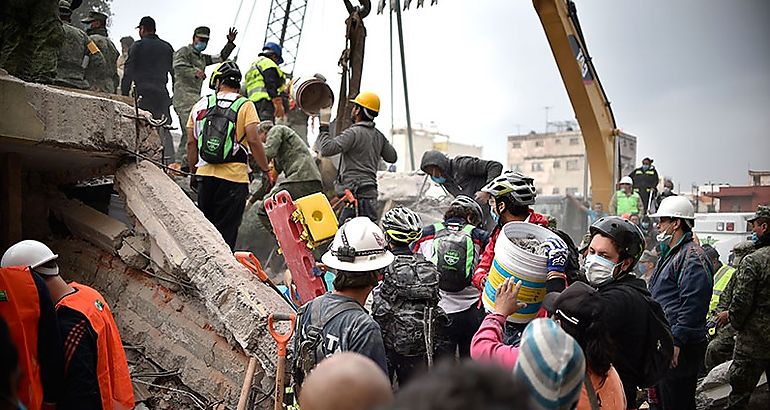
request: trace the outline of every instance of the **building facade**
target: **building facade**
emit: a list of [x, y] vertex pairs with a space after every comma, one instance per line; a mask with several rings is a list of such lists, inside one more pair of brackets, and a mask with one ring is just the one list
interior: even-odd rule
[[[507, 142], [507, 169], [518, 170], [534, 178], [539, 194], [546, 195], [571, 195], [581, 197], [590, 197], [590, 173], [585, 152], [585, 147], [581, 131], [571, 131], [544, 133], [534, 133], [509, 136]], [[627, 175], [635, 168], [636, 158], [636, 137], [622, 132], [618, 138], [620, 157], [621, 172], [620, 176]]]

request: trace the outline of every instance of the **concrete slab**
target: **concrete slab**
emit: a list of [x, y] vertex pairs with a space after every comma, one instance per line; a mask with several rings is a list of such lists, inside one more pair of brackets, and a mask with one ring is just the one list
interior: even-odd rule
[[121, 246], [123, 238], [128, 232], [128, 227], [122, 222], [98, 211], [79, 201], [59, 197], [51, 201], [51, 210], [68, 228], [72, 233], [111, 253], [117, 253]]

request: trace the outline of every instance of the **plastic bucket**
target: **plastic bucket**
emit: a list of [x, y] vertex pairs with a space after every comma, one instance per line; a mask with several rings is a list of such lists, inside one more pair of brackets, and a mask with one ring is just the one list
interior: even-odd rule
[[323, 80], [313, 76], [309, 77], [297, 77], [292, 81], [291, 96], [301, 110], [309, 115], [318, 115], [322, 108], [331, 107], [334, 102], [334, 95], [332, 90], [328, 84]]
[[546, 293], [545, 285], [547, 273], [547, 257], [532, 253], [513, 243], [512, 240], [519, 239], [535, 239], [542, 242], [549, 238], [559, 238], [556, 234], [549, 230], [540, 226], [525, 222], [510, 222], [504, 226], [495, 245], [495, 257], [489, 272], [482, 298], [485, 308], [489, 311], [494, 311], [496, 291], [506, 278], [513, 277], [515, 282], [524, 282], [517, 297], [521, 301], [527, 303], [527, 306], [516, 313], [508, 317], [508, 321], [516, 323], [527, 323], [536, 317]]

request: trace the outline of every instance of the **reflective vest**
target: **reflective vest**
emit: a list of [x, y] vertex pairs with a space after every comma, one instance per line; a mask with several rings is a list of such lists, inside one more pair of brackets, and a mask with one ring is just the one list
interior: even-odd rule
[[712, 295], [709, 307], [709, 313], [715, 310], [719, 302], [722, 293], [723, 293], [731, 279], [736, 269], [728, 265], [723, 264], [721, 268], [715, 273], [714, 278], [714, 283]]
[[97, 336], [97, 363], [96, 374], [99, 385], [100, 394], [103, 410], [129, 410], [134, 408], [133, 388], [125, 354], [120, 336], [112, 314], [109, 307], [98, 292], [87, 286], [73, 282], [69, 284], [78, 291], [62, 298], [57, 304], [57, 308], [65, 306], [84, 315]]
[[277, 91], [280, 94], [286, 89], [286, 80], [285, 75], [277, 64], [271, 59], [262, 55], [252, 64], [249, 70], [246, 74], [245, 82], [248, 98], [253, 101], [256, 102], [266, 99], [271, 99], [267, 91], [262, 73], [268, 69], [275, 68], [279, 76], [280, 85]]
[[642, 211], [638, 207], [638, 202], [640, 199], [638, 192], [634, 192], [630, 195], [626, 195], [625, 191], [619, 190], [616, 194], [616, 215], [633, 214], [638, 214]]
[[40, 313], [39, 294], [31, 273], [27, 267], [7, 267], [0, 269], [0, 315], [7, 324], [10, 332], [11, 339], [17, 351], [21, 376], [19, 381], [18, 396], [22, 403], [29, 409], [40, 409], [43, 402], [43, 392], [38, 359], [38, 337]]

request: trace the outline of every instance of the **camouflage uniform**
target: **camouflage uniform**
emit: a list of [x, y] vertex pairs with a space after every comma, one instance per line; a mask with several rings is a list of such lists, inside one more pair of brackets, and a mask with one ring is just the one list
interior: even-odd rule
[[[757, 250], [743, 259], [736, 273], [735, 283], [729, 311], [730, 322], [737, 331], [733, 360], [729, 370], [729, 379], [732, 390], [728, 399], [728, 409], [743, 409], [747, 407], [751, 395], [762, 373], [767, 371], [770, 375], [770, 305], [770, 232], [766, 232], [756, 243]], [[754, 218], [770, 218], [770, 207], [760, 205]]]
[[0, 63], [0, 67], [6, 70], [11, 74], [25, 81], [44, 83], [51, 83], [56, 76], [57, 66], [57, 52], [63, 41], [64, 33], [61, 22], [58, 16], [58, 0], [4, 0], [0, 6]]
[[294, 199], [322, 191], [321, 176], [314, 159], [307, 145], [297, 133], [287, 126], [275, 125], [268, 133], [264, 148], [267, 159], [274, 162], [277, 173], [284, 173], [285, 179], [274, 187], [262, 200], [256, 203], [258, 216], [264, 227], [269, 231], [272, 229], [263, 205], [264, 200], [282, 190], [287, 190]]
[[119, 52], [113, 42], [108, 38], [108, 34], [106, 28], [101, 27], [87, 30], [87, 34], [100, 50], [104, 58], [104, 70], [97, 70], [97, 67], [90, 65], [86, 71], [86, 79], [90, 84], [94, 88], [98, 91], [115, 94], [119, 85], [119, 79], [117, 73], [117, 60], [119, 56]]
[[59, 51], [56, 80], [54, 80], [54, 84], [72, 88], [87, 89], [91, 87], [89, 83], [85, 78], [86, 69], [98, 70], [106, 70], [105, 61], [103, 56], [98, 47], [88, 36], [85, 32], [69, 23], [64, 24], [65, 39], [63, 44]]
[[[221, 62], [227, 59], [235, 47], [234, 43], [228, 42], [223, 48], [218, 55], [203, 54], [190, 44], [181, 48], [174, 53], [173, 60], [174, 81], [173, 86], [173, 106], [179, 117], [181, 130], [183, 135], [178, 146], [177, 155], [179, 162], [186, 163], [187, 134], [185, 126], [192, 108], [201, 98], [201, 89], [204, 79], [195, 76], [197, 70], [205, 70], [206, 66]], [[208, 29], [200, 30], [205, 27], [200, 27], [195, 30], [196, 37], [200, 33], [208, 33]]]

